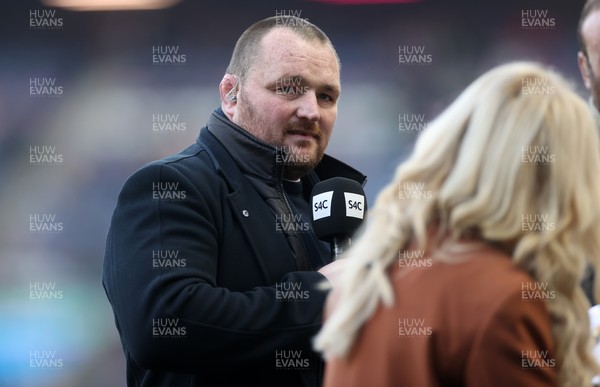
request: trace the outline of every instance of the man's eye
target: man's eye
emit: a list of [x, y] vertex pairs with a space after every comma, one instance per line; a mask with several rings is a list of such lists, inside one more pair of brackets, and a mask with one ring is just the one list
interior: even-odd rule
[[327, 94], [323, 93], [319, 94], [319, 99], [327, 101], [334, 101], [333, 97]]

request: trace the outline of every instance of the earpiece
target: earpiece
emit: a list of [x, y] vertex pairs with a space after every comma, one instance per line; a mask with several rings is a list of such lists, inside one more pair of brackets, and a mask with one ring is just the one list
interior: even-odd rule
[[239, 78], [235, 75], [233, 75], [236, 81], [236, 82], [226, 95], [226, 97], [227, 101], [232, 102], [238, 101], [237, 100], [237, 98], [235, 94], [236, 93], [239, 82]]

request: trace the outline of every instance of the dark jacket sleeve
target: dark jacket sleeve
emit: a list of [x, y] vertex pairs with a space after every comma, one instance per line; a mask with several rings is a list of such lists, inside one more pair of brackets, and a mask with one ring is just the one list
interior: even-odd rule
[[[299, 287], [306, 292], [303, 300], [287, 301], [278, 298], [276, 286], [260, 286], [240, 293], [217, 285], [219, 250], [222, 243], [243, 243], [243, 241], [225, 241], [222, 234], [223, 216], [228, 207], [223, 203], [228, 194], [225, 184], [206, 166], [190, 174], [167, 163], [155, 163], [141, 169], [128, 179], [120, 193], [107, 241], [103, 277], [104, 286], [113, 308], [125, 349], [140, 366], [150, 369], [189, 373], [238, 367], [250, 367], [254, 364], [274, 364], [276, 350], [298, 350], [309, 346], [311, 337], [319, 330], [326, 292], [319, 288], [325, 277], [317, 272], [289, 272], [277, 283]], [[153, 259], [157, 253], [185, 258], [184, 267], [164, 269], [157, 268]], [[156, 199], [156, 188], [168, 187], [169, 182], [176, 200]], [[229, 262], [235, 263], [237, 257], [228, 257]]]

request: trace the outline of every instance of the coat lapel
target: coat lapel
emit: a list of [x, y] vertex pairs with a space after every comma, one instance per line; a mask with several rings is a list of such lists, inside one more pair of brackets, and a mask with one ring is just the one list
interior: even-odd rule
[[233, 212], [233, 216], [248, 242], [249, 249], [248, 253], [252, 255], [266, 282], [271, 283], [280, 279], [280, 276], [269, 269], [280, 265], [274, 265], [273, 259], [277, 259], [281, 263], [287, 257], [288, 261], [285, 265], [295, 267], [296, 264], [284, 234], [276, 232], [275, 218], [267, 205], [243, 175], [225, 148], [206, 130], [202, 130], [198, 143], [210, 156], [217, 172], [226, 182], [230, 192], [227, 198]]

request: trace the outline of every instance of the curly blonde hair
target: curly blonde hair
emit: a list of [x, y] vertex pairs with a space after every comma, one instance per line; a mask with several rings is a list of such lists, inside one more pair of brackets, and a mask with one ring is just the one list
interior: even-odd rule
[[[560, 75], [535, 63], [515, 62], [496, 67], [478, 78], [421, 134], [409, 159], [398, 167], [393, 181], [383, 189], [377, 199], [364, 234], [345, 255], [350, 258], [340, 290], [340, 300], [315, 340], [315, 349], [323, 351], [326, 358], [343, 357], [348, 353], [360, 328], [372, 315], [380, 302], [390, 306], [393, 302], [393, 292], [387, 271], [398, 258], [398, 254], [413, 238], [422, 249], [427, 243], [427, 228], [435, 223], [442, 234], [457, 238], [474, 235], [485, 241], [511, 246], [513, 263], [544, 284], [557, 295], [547, 306], [552, 320], [560, 385], [583, 386], [590, 385], [592, 376], [600, 370], [592, 355], [592, 342], [588, 316], [589, 303], [579, 284], [587, 264], [597, 269], [600, 262], [600, 178], [600, 159], [598, 129], [586, 104]], [[541, 215], [552, 227], [537, 225], [525, 233], [523, 224], [528, 214]], [[432, 193], [430, 198], [412, 197], [404, 192], [408, 185]], [[597, 298], [600, 287], [596, 280], [595, 294]]]

